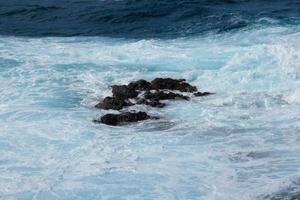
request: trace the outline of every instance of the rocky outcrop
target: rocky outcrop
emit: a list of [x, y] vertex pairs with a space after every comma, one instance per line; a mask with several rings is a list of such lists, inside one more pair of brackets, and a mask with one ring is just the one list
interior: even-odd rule
[[152, 86], [150, 82], [143, 80], [139, 80], [134, 82], [129, 83], [128, 87], [133, 90], [144, 91], [148, 91], [152, 89]]
[[160, 100], [154, 99], [148, 99], [142, 98], [138, 100], [137, 103], [138, 104], [143, 104], [153, 107], [157, 107], [161, 108], [165, 106], [166, 104], [159, 101]]
[[94, 120], [94, 122], [99, 123], [103, 123], [109, 125], [115, 126], [130, 122], [136, 122], [145, 120], [150, 119], [157, 119], [156, 117], [152, 117], [150, 116], [145, 112], [123, 112], [125, 113], [115, 114], [107, 114], [101, 117], [100, 119]]
[[[214, 94], [209, 92], [199, 92], [196, 86], [193, 86], [187, 83], [185, 79], [157, 78], [149, 82], [145, 80], [140, 80], [131, 82], [127, 85], [112, 85], [112, 97], [106, 97], [94, 107], [106, 110], [110, 110], [110, 109], [119, 111], [127, 107], [137, 104], [141, 105], [141, 104], [153, 107], [161, 108], [165, 106], [164, 100], [184, 100], [186, 101], [190, 99], [190, 97], [186, 95], [188, 93], [193, 93], [193, 95], [198, 97]], [[107, 114], [99, 119], [94, 121], [110, 125], [118, 125], [130, 122], [136, 122], [138, 121], [157, 118], [158, 117], [152, 117], [148, 115], [144, 112], [122, 112], [119, 114]], [[185, 94], [181, 94], [183, 91]]]
[[185, 96], [181, 94], [170, 92], [158, 91], [154, 91], [156, 92], [147, 92], [144, 94], [144, 98], [146, 99], [153, 100], [159, 100], [157, 101], [162, 100], [189, 100], [189, 97], [187, 96]]
[[134, 98], [138, 96], [138, 92], [134, 89], [132, 89], [125, 85], [113, 85], [112, 88], [113, 97], [116, 97], [121, 99], [125, 99]]
[[187, 83], [185, 79], [180, 79], [162, 78], [157, 78], [152, 81], [151, 82], [153, 88], [158, 90], [160, 89], [177, 90], [183, 92], [195, 92], [197, 91], [197, 87], [193, 86], [188, 83]]
[[120, 110], [127, 106], [133, 105], [128, 101], [128, 100], [116, 97], [106, 97], [106, 98], [95, 106], [97, 108], [103, 109], [106, 110], [112, 109], [113, 110]]

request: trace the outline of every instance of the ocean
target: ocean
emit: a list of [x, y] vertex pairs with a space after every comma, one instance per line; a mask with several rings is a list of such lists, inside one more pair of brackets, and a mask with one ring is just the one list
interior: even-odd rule
[[[122, 200], [158, 199], [173, 200], [300, 200], [300, 0], [172, 0], [0, 0], [0, 199], [73, 200], [93, 200], [97, 199]], [[138, 108], [161, 118], [158, 120], [150, 120], [116, 127], [93, 123], [93, 119], [109, 112], [94, 108], [100, 100], [111, 94], [111, 85], [128, 83], [140, 79], [151, 80], [157, 77], [184, 78], [201, 90], [216, 93], [206, 97], [193, 98], [189, 101], [170, 101], [166, 107], [160, 109], [143, 106]]]

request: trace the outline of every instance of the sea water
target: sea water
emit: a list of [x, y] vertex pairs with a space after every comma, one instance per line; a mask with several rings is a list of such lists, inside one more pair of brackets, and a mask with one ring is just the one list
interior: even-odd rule
[[[12, 34], [1, 30], [0, 43], [0, 199], [169, 199], [234, 200], [275, 199], [288, 199], [300, 191], [300, 22], [294, 15], [283, 19], [262, 17], [245, 26], [227, 31], [199, 31], [195, 24], [191, 34], [173, 31], [177, 34], [160, 37], [152, 30], [145, 32], [146, 37], [141, 37], [140, 31], [133, 31], [133, 37], [118, 35], [109, 36], [96, 32], [90, 35], [81, 34], [65, 37], [37, 34], [37, 38], [29, 35], [25, 28]], [[189, 101], [168, 102], [165, 108], [152, 108], [145, 106], [133, 107], [159, 117], [160, 120], [142, 122], [116, 127], [92, 123], [93, 119], [109, 112], [93, 108], [100, 100], [111, 93], [110, 84], [123, 84], [140, 79], [151, 80], [156, 77], [184, 78], [201, 91], [215, 92], [212, 96], [193, 98]], [[296, 10], [299, 5], [295, 0]]]

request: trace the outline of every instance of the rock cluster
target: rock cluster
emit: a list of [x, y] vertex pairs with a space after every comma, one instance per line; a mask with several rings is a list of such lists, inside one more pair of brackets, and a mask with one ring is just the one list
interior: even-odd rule
[[[164, 107], [166, 104], [160, 101], [165, 100], [189, 100], [191, 97], [178, 93], [180, 92], [191, 93], [195, 96], [206, 96], [212, 94], [208, 92], [199, 92], [197, 87], [191, 85], [184, 79], [161, 78], [157, 78], [149, 82], [145, 80], [140, 80], [131, 82], [127, 85], [115, 85], [111, 86], [112, 90], [112, 97], [105, 97], [102, 101], [98, 103], [95, 107], [100, 109], [109, 110], [111, 109], [120, 111], [124, 108], [138, 104], [142, 104], [147, 105], [153, 107]], [[157, 119], [157, 117], [150, 117], [147, 113], [143, 112], [120, 112], [120, 114], [107, 114], [103, 116], [99, 119], [94, 120], [94, 122], [107, 124], [114, 126], [130, 122], [135, 122], [150, 119]]]

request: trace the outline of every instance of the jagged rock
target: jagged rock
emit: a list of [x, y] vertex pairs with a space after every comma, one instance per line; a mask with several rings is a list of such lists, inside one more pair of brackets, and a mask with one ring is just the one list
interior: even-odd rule
[[197, 91], [197, 87], [193, 86], [188, 83], [187, 83], [185, 79], [180, 79], [162, 78], [157, 78], [152, 81], [151, 80], [152, 88], [159, 90], [160, 89], [178, 90], [182, 92], [195, 92]]
[[205, 96], [210, 95], [215, 93], [205, 92], [197, 92], [193, 94], [195, 95], [193, 96], [197, 96], [197, 97], [201, 96]]
[[158, 91], [153, 93], [149, 92], [146, 92], [144, 96], [145, 99], [148, 99], [153, 101], [156, 100], [189, 100], [189, 98], [190, 97], [179, 94], [171, 92], [168, 92]]
[[143, 104], [148, 105], [152, 107], [157, 107], [161, 108], [165, 106], [165, 103], [163, 103], [158, 100], [153, 99], [149, 99], [141, 98], [143, 99], [139, 99], [137, 102], [137, 104]]
[[107, 114], [103, 116], [99, 119], [94, 120], [94, 122], [99, 123], [101, 123], [114, 126], [130, 122], [136, 122], [145, 120], [150, 119], [159, 119], [156, 117], [152, 117], [147, 114], [148, 113], [142, 112], [123, 112], [125, 113], [117, 114]]
[[151, 83], [145, 80], [142, 79], [134, 82], [129, 83], [128, 88], [132, 89], [133, 90], [137, 90], [144, 91], [151, 90], [152, 88], [152, 87]]
[[[150, 82], [144, 80], [140, 80], [132, 82], [127, 85], [113, 85], [112, 88], [113, 97], [106, 97], [102, 102], [98, 103], [95, 107], [107, 110], [110, 109], [116, 110], [120, 110], [127, 106], [131, 106], [135, 104], [142, 104], [160, 108], [165, 106], [166, 104], [161, 102], [161, 100], [189, 100], [188, 96], [170, 91], [170, 90], [174, 90], [184, 92], [189, 92], [194, 94], [194, 96], [204, 96], [209, 95], [214, 93], [204, 92], [198, 92], [197, 88], [187, 83], [185, 79], [158, 78], [157, 78]], [[135, 122], [148, 119], [158, 119], [150, 116], [144, 112], [124, 112], [120, 114], [107, 114], [99, 119], [93, 121], [97, 122], [102, 123], [110, 125], [117, 125], [129, 122]]]
[[107, 97], [101, 102], [99, 103], [94, 107], [107, 110], [110, 109], [116, 110], [120, 110], [124, 107], [127, 106], [131, 106], [132, 104], [128, 101], [121, 98], [115, 97]]
[[145, 105], [148, 105], [152, 107], [156, 107], [160, 108], [165, 107], [166, 104], [161, 102], [157, 100], [149, 100], [151, 101], [147, 101], [146, 100]]
[[130, 89], [128, 86], [124, 85], [113, 85], [112, 88], [112, 92], [114, 97], [117, 97], [123, 99], [134, 98], [138, 96], [138, 92], [133, 89]]

